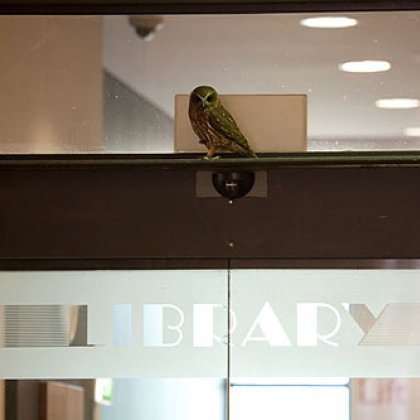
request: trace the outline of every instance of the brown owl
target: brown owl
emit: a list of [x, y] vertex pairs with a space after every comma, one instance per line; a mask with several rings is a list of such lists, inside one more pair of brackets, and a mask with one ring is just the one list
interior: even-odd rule
[[249, 145], [247, 139], [241, 132], [231, 114], [222, 105], [217, 91], [213, 87], [207, 86], [199, 86], [192, 91], [190, 95], [189, 108], [189, 116], [192, 127], [194, 131], [199, 138], [199, 142], [205, 145], [208, 149], [207, 158], [212, 159], [217, 151], [225, 151], [234, 152], [246, 157], [257, 157]]

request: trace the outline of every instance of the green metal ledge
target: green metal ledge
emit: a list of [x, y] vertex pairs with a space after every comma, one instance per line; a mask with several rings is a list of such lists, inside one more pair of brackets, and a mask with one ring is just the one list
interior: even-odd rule
[[112, 165], [149, 167], [155, 169], [179, 169], [183, 168], [196, 169], [212, 169], [235, 168], [262, 169], [299, 166], [312, 167], [367, 167], [390, 166], [420, 166], [420, 151], [379, 151], [365, 152], [347, 151], [345, 152], [315, 152], [293, 153], [264, 153], [258, 154], [258, 159], [237, 157], [230, 155], [224, 155], [218, 159], [208, 160], [204, 159], [204, 154], [52, 154], [0, 155], [0, 166], [59, 166], [95, 166]]

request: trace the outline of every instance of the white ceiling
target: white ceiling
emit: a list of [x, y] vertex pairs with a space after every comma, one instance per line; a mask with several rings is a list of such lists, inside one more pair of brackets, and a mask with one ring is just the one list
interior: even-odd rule
[[[222, 93], [304, 93], [308, 95], [308, 132], [311, 149], [331, 149], [420, 148], [420, 138], [405, 138], [402, 132], [406, 126], [420, 126], [420, 109], [408, 110], [388, 110], [375, 108], [374, 100], [384, 97], [420, 97], [420, 12], [374, 12], [347, 14], [358, 19], [360, 25], [344, 29], [313, 29], [302, 27], [298, 22], [309, 15], [217, 15], [165, 16], [163, 29], [158, 32], [152, 41], [146, 42], [137, 37], [126, 16], [109, 16], [104, 19], [104, 66], [119, 78], [169, 114], [173, 115], [175, 93], [188, 93], [199, 84], [212, 84]], [[338, 65], [343, 61], [377, 59], [391, 61], [392, 69], [387, 72], [371, 74], [354, 74], [339, 72]]]

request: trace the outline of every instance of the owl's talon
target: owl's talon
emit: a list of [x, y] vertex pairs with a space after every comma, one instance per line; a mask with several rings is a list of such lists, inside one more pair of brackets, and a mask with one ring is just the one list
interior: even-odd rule
[[220, 156], [219, 155], [215, 156], [209, 156], [207, 155], [203, 157], [203, 159], [208, 160], [215, 160], [220, 159]]

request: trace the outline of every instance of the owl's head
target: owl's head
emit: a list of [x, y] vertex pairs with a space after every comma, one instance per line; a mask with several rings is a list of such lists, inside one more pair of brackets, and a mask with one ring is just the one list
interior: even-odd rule
[[199, 106], [203, 108], [203, 109], [212, 108], [219, 104], [219, 96], [217, 92], [213, 87], [207, 86], [199, 86], [192, 91], [190, 95], [190, 105], [195, 106]]

